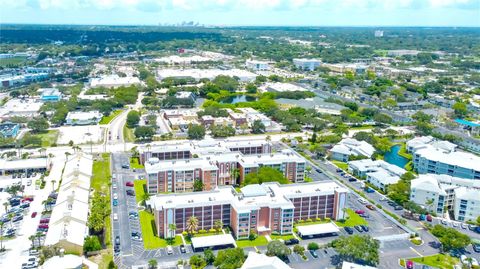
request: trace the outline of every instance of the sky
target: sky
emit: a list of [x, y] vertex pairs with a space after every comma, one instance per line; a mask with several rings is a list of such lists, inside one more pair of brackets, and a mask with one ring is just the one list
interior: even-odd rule
[[0, 23], [56, 24], [93, 24], [116, 25], [145, 25], [172, 24], [184, 21], [194, 21], [205, 25], [244, 26], [256, 25], [261, 26], [473, 26], [480, 27], [480, 0], [0, 0]]

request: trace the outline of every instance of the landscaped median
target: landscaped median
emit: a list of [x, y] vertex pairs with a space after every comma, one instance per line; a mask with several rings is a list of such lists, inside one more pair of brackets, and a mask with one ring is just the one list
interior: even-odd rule
[[130, 128], [129, 128], [125, 125], [123, 128], [123, 132], [124, 140], [127, 142], [134, 142], [135, 140], [134, 130]]
[[406, 261], [410, 260], [415, 263], [422, 264], [437, 268], [454, 268], [455, 265], [460, 263], [459, 259], [446, 254], [435, 254], [437, 255], [428, 256], [403, 259], [399, 262], [404, 264], [407, 262]]
[[102, 125], [108, 124], [117, 116], [124, 111], [122, 110], [116, 110], [112, 112], [107, 116], [102, 117], [101, 121], [98, 123]]
[[134, 183], [134, 187], [136, 202], [139, 203], [145, 198], [146, 188], [146, 180], [135, 180]]

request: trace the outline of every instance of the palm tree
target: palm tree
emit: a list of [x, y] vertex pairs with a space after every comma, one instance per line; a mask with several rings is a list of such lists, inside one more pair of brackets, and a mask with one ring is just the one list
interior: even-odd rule
[[52, 188], [52, 192], [54, 192], [55, 188], [54, 188], [56, 181], [54, 178], [52, 181], [51, 179]]
[[38, 232], [34, 235], [35, 237], [38, 241], [38, 245], [40, 246], [41, 244], [41, 240], [40, 240], [43, 235], [41, 232]]
[[432, 199], [428, 199], [427, 197], [425, 204], [427, 207], [429, 212], [433, 211], [431, 209], [431, 208], [433, 205], [434, 201], [433, 197]]
[[240, 169], [237, 168], [233, 169], [232, 174], [232, 175], [234, 179], [234, 184], [239, 184], [238, 179], [239, 181], [240, 173]]
[[172, 223], [168, 225], [168, 229], [170, 230], [170, 234], [171, 238], [174, 238], [175, 237], [175, 233], [177, 228], [175, 224], [173, 223]]
[[9, 203], [8, 202], [4, 202], [3, 205], [5, 209], [5, 214], [8, 210]]
[[223, 222], [219, 219], [215, 221], [214, 223], [214, 227], [219, 233], [220, 231], [221, 230], [223, 226]]
[[5, 224], [2, 220], [2, 222], [0, 222], [0, 252], [3, 252], [4, 251], [3, 244], [3, 229]]
[[190, 236], [191, 235], [198, 229], [198, 219], [194, 216], [192, 216], [187, 219], [186, 228], [186, 229]]
[[157, 266], [158, 263], [156, 259], [152, 259], [148, 261], [148, 264], [150, 269], [154, 269], [158, 267]]
[[32, 235], [27, 239], [31, 240], [32, 246], [33, 249], [35, 247], [35, 243], [34, 242], [36, 238], [36, 236], [34, 235]]

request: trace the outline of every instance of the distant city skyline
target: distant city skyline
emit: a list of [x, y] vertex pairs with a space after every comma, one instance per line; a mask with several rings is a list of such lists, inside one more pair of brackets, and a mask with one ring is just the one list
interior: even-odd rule
[[0, 0], [1, 7], [0, 18], [0, 23], [59, 24], [91, 24], [114, 25], [145, 25], [176, 24], [185, 21], [194, 21], [204, 25], [231, 26], [459, 26], [480, 27], [480, 0], [474, 0], [316, 0], [178, 0]]

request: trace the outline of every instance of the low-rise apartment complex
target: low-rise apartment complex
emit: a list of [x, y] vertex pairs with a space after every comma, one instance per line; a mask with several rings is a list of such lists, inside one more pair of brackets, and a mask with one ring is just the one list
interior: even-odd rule
[[410, 200], [415, 203], [426, 208], [428, 210], [440, 215], [448, 211], [452, 211], [456, 220], [463, 221], [471, 220], [475, 221], [480, 214], [480, 181], [460, 178], [447, 175], [427, 174], [420, 174], [417, 179], [412, 180], [411, 185], [411, 189]]
[[[223, 186], [211, 191], [179, 194], [159, 195], [151, 198], [149, 203], [153, 207], [158, 234], [161, 237], [169, 237], [186, 230], [188, 219], [193, 216], [198, 219], [198, 229], [208, 230], [214, 227], [214, 223], [219, 220], [226, 226], [230, 226], [236, 238], [241, 239], [248, 238], [250, 233], [267, 234], [274, 232], [280, 234], [291, 234], [293, 230], [293, 222], [298, 220], [315, 219], [319, 218], [323, 219], [328, 218], [336, 220], [344, 218], [347, 196], [347, 190], [333, 182], [321, 182], [281, 185], [275, 182], [258, 185], [250, 185], [243, 188], [238, 193], [232, 186]], [[171, 224], [175, 224], [176, 230], [170, 231]]]
[[349, 171], [356, 175], [360, 177], [364, 177], [368, 183], [383, 191], [387, 190], [388, 185], [397, 183], [402, 175], [406, 173], [406, 170], [395, 165], [386, 162], [382, 160], [378, 160], [374, 161], [370, 159], [361, 160], [353, 161], [348, 162], [349, 167]]
[[429, 173], [434, 174], [445, 174], [456, 177], [472, 179], [480, 179], [480, 157], [470, 153], [458, 151], [456, 149], [456, 145], [446, 141], [442, 141], [429, 137], [422, 137], [418, 138], [415, 138], [407, 142], [407, 150], [413, 154], [413, 167], [421, 174]]

